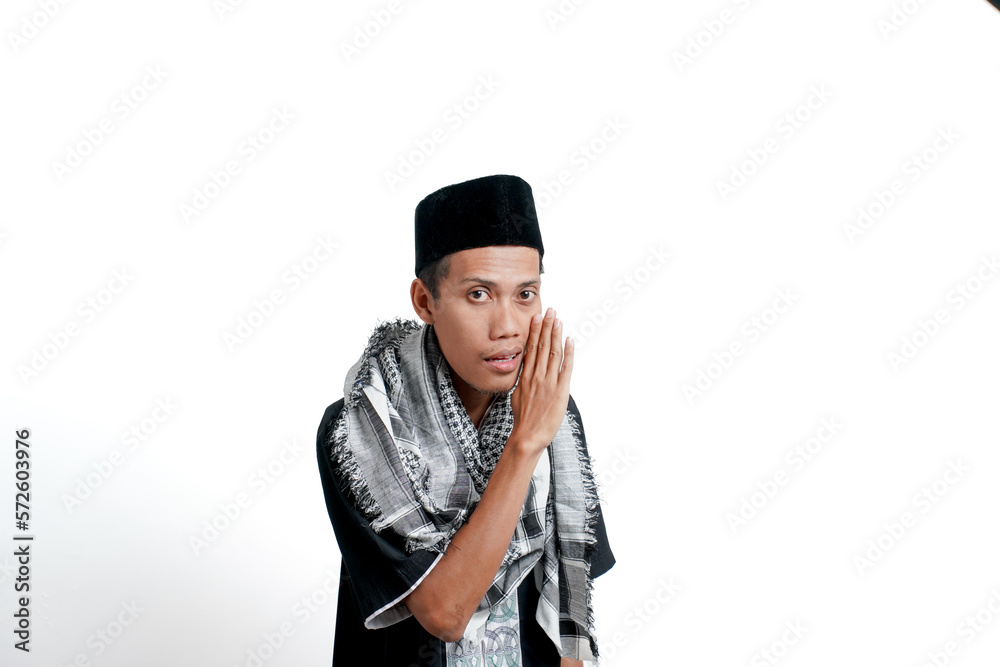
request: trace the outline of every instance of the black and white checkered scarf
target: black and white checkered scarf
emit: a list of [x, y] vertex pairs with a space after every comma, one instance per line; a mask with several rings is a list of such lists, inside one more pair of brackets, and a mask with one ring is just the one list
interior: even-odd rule
[[[441, 554], [476, 507], [514, 425], [510, 401], [511, 391], [494, 399], [477, 431], [457, 394], [432, 326], [399, 319], [378, 325], [359, 361], [350, 369], [344, 386], [345, 404], [331, 434], [332, 461], [339, 480], [376, 532], [391, 530], [404, 538], [407, 551], [422, 549]], [[531, 482], [524, 508], [499, 571], [465, 632], [464, 640], [481, 642], [487, 618], [503, 602], [516, 599], [518, 586], [541, 560], [543, 573], [536, 619], [565, 657], [595, 661], [598, 651], [593, 627], [592, 586], [588, 548], [596, 543], [597, 489], [575, 416], [568, 411]], [[384, 608], [365, 621], [368, 627], [382, 627], [410, 615], [400, 600], [392, 609]]]

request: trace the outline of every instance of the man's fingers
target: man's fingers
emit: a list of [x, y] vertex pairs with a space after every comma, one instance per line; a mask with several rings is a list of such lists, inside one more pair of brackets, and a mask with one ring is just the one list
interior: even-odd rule
[[549, 362], [549, 350], [551, 346], [551, 338], [553, 325], [555, 318], [555, 310], [549, 307], [542, 322], [541, 329], [538, 340], [537, 356], [534, 367], [536, 376], [543, 378], [546, 376]]
[[528, 338], [526, 343], [521, 374], [518, 382], [519, 386], [527, 382], [532, 376], [535, 364], [539, 335], [541, 327], [542, 314], [540, 313], [533, 316], [529, 328]]
[[575, 344], [572, 338], [568, 338], [564, 350], [562, 366], [562, 370], [559, 376], [558, 385], [560, 392], [564, 391], [568, 394], [570, 380], [572, 372], [575, 352]]
[[550, 346], [548, 362], [546, 374], [558, 378], [558, 374], [562, 363], [563, 352], [562, 343], [562, 320], [556, 317], [551, 333]]

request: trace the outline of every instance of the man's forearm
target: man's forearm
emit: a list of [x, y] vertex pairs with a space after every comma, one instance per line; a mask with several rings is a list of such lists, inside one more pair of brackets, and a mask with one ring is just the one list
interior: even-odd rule
[[434, 568], [405, 600], [409, 609], [427, 631], [445, 641], [457, 641], [495, 578], [509, 545], [524, 504], [531, 477], [544, 448], [528, 446], [512, 433], [477, 506], [463, 527], [457, 531], [446, 551]]

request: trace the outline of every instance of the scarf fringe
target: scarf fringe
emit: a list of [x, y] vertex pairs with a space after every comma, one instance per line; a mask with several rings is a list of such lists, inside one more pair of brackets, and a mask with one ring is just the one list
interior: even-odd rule
[[[582, 475], [586, 520], [585, 527], [586, 543], [591, 549], [597, 545], [596, 527], [599, 521], [598, 509], [599, 505], [599, 489], [593, 471], [593, 462], [583, 443], [582, 430], [574, 414], [567, 410], [566, 418], [577, 447], [577, 455]], [[584, 560], [587, 585], [586, 595], [587, 617], [587, 634], [589, 638], [590, 648], [594, 661], [599, 662], [599, 654], [596, 639], [595, 621], [593, 600], [594, 582], [591, 573], [592, 550], [588, 549]]]
[[[349, 492], [356, 502], [356, 506], [372, 524], [372, 528], [378, 533], [388, 525], [385, 515], [374, 497], [348, 444], [349, 433], [346, 422], [349, 410], [361, 400], [366, 384], [370, 383], [375, 373], [375, 361], [386, 348], [393, 348], [397, 354], [402, 340], [421, 329], [415, 321], [397, 317], [378, 325], [372, 333], [362, 356], [362, 360], [352, 384], [351, 391], [345, 396], [344, 405], [333, 428], [329, 441], [334, 471], [338, 473], [342, 490]], [[411, 545], [407, 542], [407, 550], [412, 552]]]

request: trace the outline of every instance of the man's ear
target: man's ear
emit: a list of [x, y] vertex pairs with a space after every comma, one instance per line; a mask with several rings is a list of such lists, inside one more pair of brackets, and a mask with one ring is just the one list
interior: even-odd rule
[[433, 324], [434, 317], [433, 310], [433, 299], [427, 287], [419, 278], [415, 278], [411, 284], [410, 292], [411, 300], [414, 310], [421, 320], [427, 324]]

